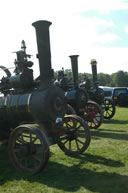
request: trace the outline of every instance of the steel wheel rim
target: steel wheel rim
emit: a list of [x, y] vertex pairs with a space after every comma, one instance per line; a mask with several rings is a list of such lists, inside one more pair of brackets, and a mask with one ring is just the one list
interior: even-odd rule
[[33, 174], [39, 171], [43, 164], [45, 164], [46, 159], [45, 148], [44, 144], [41, 137], [40, 133], [38, 133], [37, 129], [30, 129], [21, 127], [20, 129], [18, 128], [17, 132], [14, 133], [14, 137], [12, 141], [11, 148], [11, 152], [9, 152], [13, 158], [14, 165], [17, 169], [27, 173]]
[[109, 119], [113, 117], [115, 113], [115, 106], [111, 100], [107, 99], [105, 99], [102, 105], [103, 112], [104, 118]]
[[59, 139], [58, 145], [65, 153], [69, 155], [73, 155], [81, 153], [86, 150], [90, 142], [90, 138], [88, 139], [89, 136], [88, 135], [86, 132], [86, 129], [82, 123], [75, 119], [71, 117], [67, 118], [66, 118], [64, 123], [63, 126], [63, 130], [65, 130], [65, 135], [60, 136]]
[[103, 119], [103, 116], [102, 111], [97, 103], [92, 102], [88, 102], [87, 105], [87, 112], [84, 112], [84, 115], [81, 117], [85, 118], [83, 119], [87, 121], [89, 128], [93, 129], [93, 128], [95, 129], [99, 127], [102, 123]]

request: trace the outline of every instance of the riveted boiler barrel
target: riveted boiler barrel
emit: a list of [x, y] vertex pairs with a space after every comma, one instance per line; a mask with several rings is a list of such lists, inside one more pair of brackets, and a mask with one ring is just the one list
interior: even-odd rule
[[0, 140], [6, 139], [8, 138], [11, 131], [13, 129], [19, 125], [20, 124], [28, 122], [34, 121], [34, 119], [29, 109], [29, 100], [30, 94], [28, 93], [24, 94], [18, 94], [14, 95], [10, 94], [5, 96], [1, 96], [0, 99]]
[[32, 121], [36, 121], [38, 123], [42, 123], [46, 122], [55, 121], [57, 117], [62, 118], [65, 116], [66, 108], [65, 95], [63, 90], [53, 85], [52, 81], [53, 75], [53, 71], [51, 67], [51, 59], [50, 46], [49, 29], [49, 25], [52, 23], [45, 21], [38, 21], [34, 23], [33, 24], [33, 25], [36, 29], [37, 38], [38, 54], [40, 70], [40, 84], [38, 88], [31, 88], [31, 91], [27, 92], [25, 91], [27, 90], [16, 90], [16, 89], [9, 94], [0, 98], [0, 130], [3, 130], [4, 126], [8, 128], [8, 129], [12, 127], [14, 128], [18, 125], [24, 123], [28, 123]]
[[[4, 106], [6, 110], [5, 112], [6, 116], [6, 121], [7, 119], [10, 123], [10, 125], [15, 122], [17, 124], [21, 124], [19, 123], [25, 122], [34, 121], [32, 114], [30, 111], [29, 104], [29, 100], [31, 96], [31, 94], [30, 93], [26, 93], [24, 94], [9, 94], [6, 96], [1, 98], [1, 102], [3, 99], [4, 103], [3, 106]], [[1, 105], [0, 107], [2, 107], [2, 103]]]
[[5, 124], [6, 122], [10, 122], [10, 128], [12, 128], [11, 123], [20, 124], [24, 122], [29, 122], [33, 121], [42, 122], [47, 121], [56, 120], [57, 117], [62, 117], [63, 119], [64, 113], [65, 113], [63, 109], [65, 108], [63, 91], [61, 93], [59, 88], [55, 86], [54, 86], [49, 89], [42, 90], [38, 90], [31, 93], [20, 94], [10, 95], [12, 94], [0, 98], [0, 122]]

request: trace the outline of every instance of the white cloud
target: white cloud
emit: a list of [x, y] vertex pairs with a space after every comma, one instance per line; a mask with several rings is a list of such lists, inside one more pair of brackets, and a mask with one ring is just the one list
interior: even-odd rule
[[117, 47], [109, 48], [111, 47], [107, 48], [101, 49], [103, 48], [96, 49], [96, 58], [98, 62], [98, 67], [99, 65], [98, 70], [99, 72], [110, 73], [110, 74], [114, 72], [116, 72], [120, 70], [128, 71], [128, 67], [127, 69], [128, 63], [127, 52], [127, 48], [115, 48]]

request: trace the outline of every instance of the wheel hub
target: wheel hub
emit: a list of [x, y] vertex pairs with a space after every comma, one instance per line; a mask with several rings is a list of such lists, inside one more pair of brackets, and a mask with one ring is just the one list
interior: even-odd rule
[[109, 109], [109, 107], [105, 107], [105, 111], [108, 111]]
[[91, 112], [90, 114], [89, 112], [89, 117], [91, 120], [95, 118], [96, 118], [96, 113], [95, 112]]
[[75, 135], [75, 130], [73, 129], [69, 131], [68, 131], [67, 135], [68, 133], [68, 140], [71, 141], [75, 139], [76, 138]]

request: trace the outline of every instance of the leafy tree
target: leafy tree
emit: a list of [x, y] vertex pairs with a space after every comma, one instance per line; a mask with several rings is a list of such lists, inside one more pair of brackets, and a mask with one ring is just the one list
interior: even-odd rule
[[123, 71], [119, 71], [116, 73], [112, 74], [112, 80], [111, 85], [115, 87], [128, 87], [128, 73]]
[[[128, 72], [120, 71], [119, 71], [115, 73], [110, 74], [112, 75], [101, 73], [100, 73], [97, 75], [99, 83], [100, 86], [104, 86], [119, 87], [128, 87]], [[79, 82], [81, 82], [85, 80], [85, 78], [91, 79], [90, 80], [92, 83], [92, 74], [86, 73], [80, 73], [78, 74], [79, 78]], [[72, 80], [73, 76], [72, 75], [72, 70], [70, 69], [65, 69], [65, 74], [66, 74], [68, 79], [71, 80]], [[57, 77], [57, 72], [55, 72], [55, 77]]]
[[102, 86], [109, 86], [109, 84], [111, 80], [111, 79], [110, 75], [102, 73], [99, 73], [98, 75], [99, 85]]

